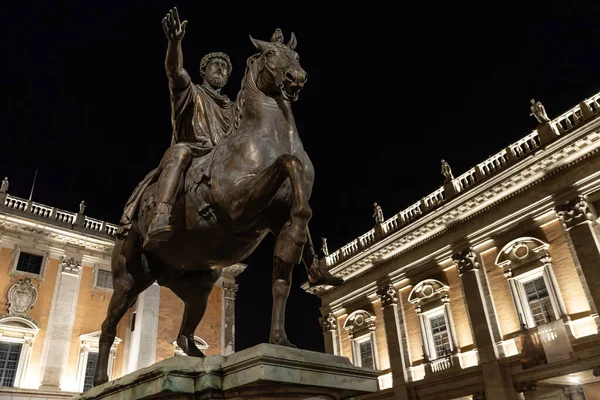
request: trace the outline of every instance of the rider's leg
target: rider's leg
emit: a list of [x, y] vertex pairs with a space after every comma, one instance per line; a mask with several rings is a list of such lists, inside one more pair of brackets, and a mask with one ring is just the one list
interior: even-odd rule
[[193, 151], [184, 143], [178, 143], [169, 148], [166, 152], [161, 162], [161, 172], [158, 182], [158, 200], [154, 217], [149, 227], [146, 239], [144, 243], [144, 248], [152, 247], [159, 242], [168, 240], [172, 232], [172, 227], [170, 224], [171, 211], [179, 192], [183, 174], [193, 157]]

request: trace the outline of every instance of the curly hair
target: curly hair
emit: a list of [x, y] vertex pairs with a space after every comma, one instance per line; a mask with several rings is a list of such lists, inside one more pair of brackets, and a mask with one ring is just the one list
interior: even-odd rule
[[206, 68], [211, 60], [214, 58], [220, 58], [226, 61], [228, 68], [228, 76], [231, 75], [232, 68], [232, 64], [227, 54], [220, 52], [212, 52], [202, 57], [200, 64], [200, 73], [203, 78], [206, 72]]

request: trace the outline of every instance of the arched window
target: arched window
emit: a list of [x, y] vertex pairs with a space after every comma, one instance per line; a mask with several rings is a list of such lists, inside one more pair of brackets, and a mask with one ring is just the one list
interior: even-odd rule
[[343, 327], [348, 333], [351, 342], [353, 359], [354, 365], [367, 368], [378, 369], [378, 360], [375, 333], [375, 316], [364, 310], [358, 310], [351, 313], [346, 320]]
[[32, 348], [35, 337], [39, 330], [38, 326], [32, 320], [17, 316], [7, 316], [0, 319], [0, 386], [9, 386], [17, 387], [26, 386], [24, 381], [26, 376]]
[[457, 344], [453, 321], [449, 303], [449, 298], [448, 294], [449, 286], [444, 283], [434, 279], [427, 279], [418, 283], [412, 290], [409, 295], [408, 301], [415, 305], [415, 310], [419, 317], [420, 330], [423, 344], [425, 361], [433, 363], [431, 365], [433, 372], [450, 368], [452, 365], [451, 355], [457, 352]]
[[564, 303], [558, 289], [552, 268], [551, 259], [547, 251], [550, 246], [537, 238], [529, 237], [521, 237], [506, 244], [500, 251], [496, 259], [496, 265], [504, 269], [504, 274], [508, 280], [511, 291], [520, 322], [523, 328], [530, 328], [543, 325], [561, 318], [566, 314]]

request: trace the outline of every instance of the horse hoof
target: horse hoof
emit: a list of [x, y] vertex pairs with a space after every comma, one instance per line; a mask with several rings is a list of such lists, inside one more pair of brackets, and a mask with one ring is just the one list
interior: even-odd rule
[[272, 344], [286, 347], [297, 348], [297, 346], [296, 346], [288, 340], [285, 334], [283, 336], [275, 335], [273, 335], [278, 337], [274, 338], [270, 338], [270, 344]]
[[205, 354], [199, 349], [197, 347], [193, 341], [184, 336], [179, 336], [177, 340], [178, 345], [188, 356], [192, 357], [205, 358]]
[[313, 264], [309, 269], [308, 276], [309, 274], [309, 286], [314, 287], [324, 285], [337, 286], [341, 286], [345, 281], [341, 278], [333, 276], [329, 271], [319, 266]]

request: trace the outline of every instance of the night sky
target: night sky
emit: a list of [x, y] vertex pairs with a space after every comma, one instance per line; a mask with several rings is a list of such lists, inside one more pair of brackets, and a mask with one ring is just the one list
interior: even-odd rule
[[[303, 143], [316, 168], [316, 180], [311, 201], [314, 214], [310, 224], [313, 238], [327, 237], [331, 252], [373, 227], [373, 202], [381, 203], [386, 219], [441, 186], [440, 159], [448, 161], [456, 176], [535, 129], [537, 121], [529, 115], [530, 98], [542, 101], [551, 119], [600, 90], [600, 7], [592, 2], [520, 2], [504, 8], [490, 2], [468, 6], [453, 2], [439, 6], [429, 2], [398, 3], [388, 8], [366, 2], [327, 8], [300, 2], [249, 2], [243, 7], [232, 2], [168, 1], [29, 2], [10, 0], [3, 2], [1, 82], [2, 92], [0, 155], [0, 175], [10, 177], [10, 194], [28, 198], [36, 168], [38, 173], [32, 200], [75, 212], [81, 199], [86, 200], [88, 216], [116, 223], [132, 190], [148, 171], [157, 166], [171, 139], [169, 92], [164, 67], [166, 44], [161, 21], [170, 8], [177, 5], [182, 19], [189, 21], [183, 43], [184, 65], [196, 83], [200, 83], [198, 68], [202, 55], [219, 50], [230, 55], [234, 71], [224, 91], [233, 100], [239, 88], [246, 60], [255, 51], [247, 35], [268, 41], [276, 27], [282, 28], [286, 43], [292, 30], [296, 33], [301, 64], [308, 73], [308, 81], [293, 109]], [[240, 276], [236, 310], [236, 344], [238, 350], [268, 341], [271, 307], [271, 255], [274, 241], [269, 237], [247, 261], [248, 269]], [[323, 339], [318, 323], [320, 301], [298, 287], [307, 279], [303, 266], [297, 266], [287, 311], [288, 338], [301, 348], [323, 351]]]

